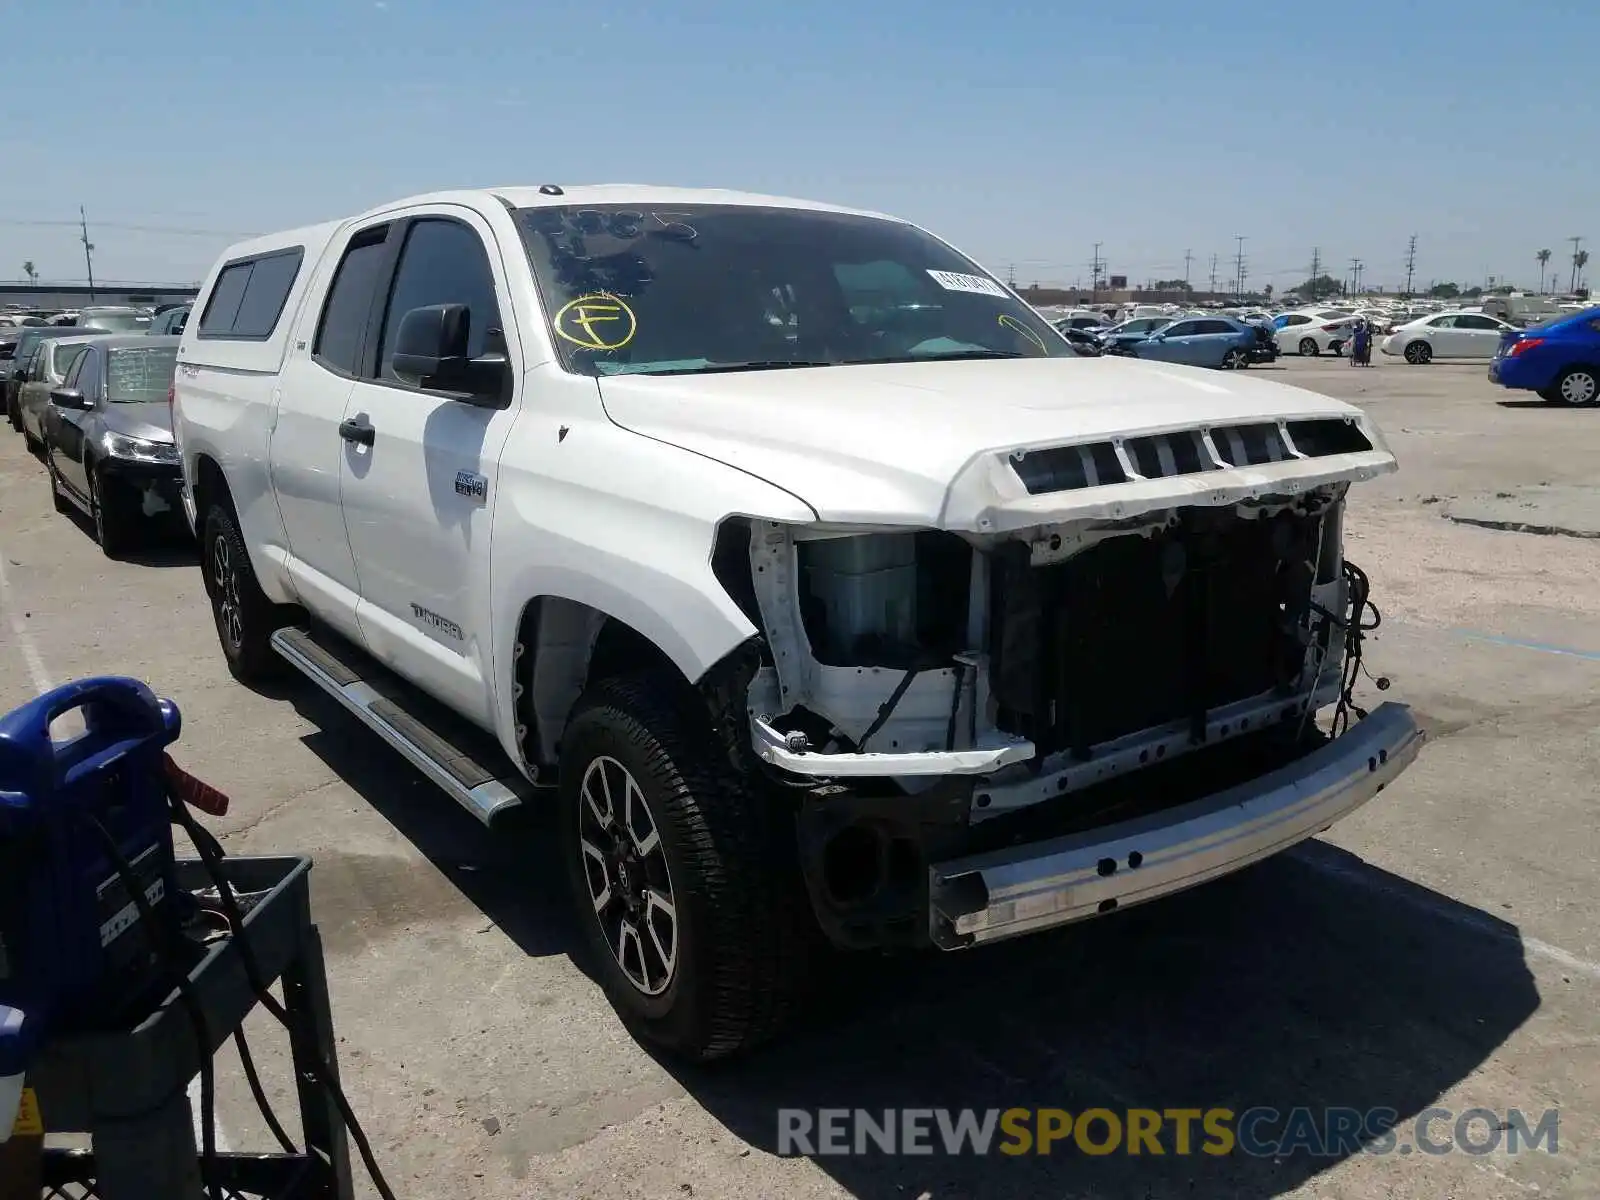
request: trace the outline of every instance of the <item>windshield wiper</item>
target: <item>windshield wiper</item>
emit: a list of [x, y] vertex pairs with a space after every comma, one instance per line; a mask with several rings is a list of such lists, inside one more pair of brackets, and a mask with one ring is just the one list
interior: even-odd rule
[[724, 363], [714, 363], [692, 367], [679, 367], [654, 370], [630, 372], [636, 374], [656, 376], [686, 375], [833, 366], [831, 361], [790, 359], [786, 360], [758, 360]]
[[1034, 356], [1011, 351], [980, 349], [939, 353], [913, 354], [876, 358], [846, 360], [845, 365], [870, 365], [882, 363], [906, 363], [940, 361], [996, 359], [1016, 359]]

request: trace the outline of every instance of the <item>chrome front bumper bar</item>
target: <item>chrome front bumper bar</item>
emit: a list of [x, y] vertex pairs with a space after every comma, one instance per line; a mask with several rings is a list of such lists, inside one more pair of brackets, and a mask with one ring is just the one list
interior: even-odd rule
[[951, 949], [1050, 928], [1170, 894], [1230, 873], [1315, 835], [1371, 799], [1414, 760], [1425, 738], [1407, 706], [1387, 702], [1338, 738], [1297, 761], [1261, 777], [1167, 811], [1086, 832], [931, 865], [930, 934], [935, 945]]

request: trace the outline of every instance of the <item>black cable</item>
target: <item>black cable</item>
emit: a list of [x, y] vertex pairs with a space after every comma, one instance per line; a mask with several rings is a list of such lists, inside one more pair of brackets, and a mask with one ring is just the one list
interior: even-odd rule
[[955, 748], [955, 737], [966, 665], [958, 659], [953, 663], [953, 682], [952, 697], [946, 732], [946, 750], [952, 752]]
[[196, 821], [181, 797], [169, 786], [168, 797], [173, 816], [188, 834], [218, 891], [224, 910], [233, 929], [233, 936], [248, 980], [259, 1002], [287, 1031], [292, 1043], [304, 1059], [313, 1063], [315, 1081], [332, 1099], [351, 1138], [355, 1143], [369, 1177], [383, 1200], [397, 1200], [377, 1162], [369, 1141], [332, 1068], [322, 1055], [314, 1040], [268, 990], [244, 926], [244, 918], [221, 864], [224, 853], [215, 838]]
[[187, 971], [175, 962], [171, 943], [161, 935], [157, 917], [128, 860], [109, 831], [92, 813], [86, 813], [83, 818], [97, 833], [109, 858], [138, 912], [146, 939], [162, 965], [173, 978], [196, 1039], [201, 1083], [202, 1137], [199, 1166], [203, 1189], [216, 1200], [222, 1196], [216, 1185], [215, 1106], [214, 1066], [207, 1022]]
[[265, 1093], [260, 1080], [242, 1026], [234, 1032], [233, 1039], [248, 1086], [260, 1112], [269, 1129], [285, 1153], [291, 1155], [298, 1154], [298, 1150], [282, 1126]]
[[865, 752], [867, 743], [888, 721], [922, 668], [914, 665], [906, 671], [885, 702], [879, 709], [875, 719], [857, 742], [858, 752]]

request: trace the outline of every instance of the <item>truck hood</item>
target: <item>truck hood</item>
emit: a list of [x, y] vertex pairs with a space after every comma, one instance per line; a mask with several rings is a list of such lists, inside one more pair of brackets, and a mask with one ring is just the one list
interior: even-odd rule
[[[599, 385], [606, 413], [622, 428], [708, 457], [766, 480], [807, 502], [824, 522], [854, 524], [912, 525], [989, 533], [1063, 520], [1093, 517], [1119, 518], [1179, 503], [1230, 503], [1253, 495], [1293, 493], [1339, 479], [1360, 479], [1394, 469], [1394, 460], [1373, 424], [1355, 407], [1310, 391], [1243, 375], [1113, 358], [1087, 357], [849, 365], [707, 375], [601, 377]], [[1307, 457], [1292, 451], [1259, 465], [1155, 478], [1135, 476], [1110, 484], [1031, 493], [1012, 467], [1020, 455], [1048, 448], [1118, 442], [1125, 438], [1320, 418], [1357, 425], [1370, 445], [1351, 453]]]

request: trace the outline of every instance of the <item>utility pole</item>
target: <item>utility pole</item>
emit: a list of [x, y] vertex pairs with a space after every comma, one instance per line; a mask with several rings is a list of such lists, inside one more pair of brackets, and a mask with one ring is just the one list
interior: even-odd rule
[[1216, 291], [1217, 283], [1217, 270], [1218, 256], [1214, 253], [1211, 258], [1210, 281], [1210, 291], [1214, 297]]
[[1014, 290], [1016, 285], [1015, 280], [1015, 268], [1013, 263], [1008, 268], [1008, 278], [1007, 280], [1008, 286]]
[[96, 302], [92, 264], [92, 253], [94, 246], [89, 240], [87, 229], [86, 214], [84, 207], [80, 204], [80, 215], [81, 241], [84, 247], [90, 304]]
[[1091, 286], [1092, 300], [1097, 300], [1102, 268], [1103, 264], [1100, 256], [1101, 242], [1095, 242], [1094, 247], [1093, 260], [1091, 266]]
[[1406, 274], [1405, 297], [1410, 298], [1412, 290], [1415, 262], [1417, 239], [1417, 234], [1412, 234], [1409, 240], [1406, 265]]
[[1351, 266], [1351, 290], [1349, 294], [1353, 296], [1359, 294], [1360, 280], [1360, 276], [1362, 268], [1362, 261], [1358, 258], [1353, 258], [1350, 260]]
[[1577, 279], [1579, 267], [1579, 254], [1583, 237], [1578, 236], [1567, 239], [1573, 244], [1572, 266], [1571, 279], [1569, 285], [1569, 293], [1575, 292], [1577, 287]]
[[1309, 278], [1312, 284], [1310, 289], [1314, 294], [1305, 298], [1312, 301], [1317, 300], [1315, 281], [1320, 278], [1322, 269], [1320, 254], [1320, 247], [1314, 247], [1311, 263]]
[[1236, 236], [1235, 279], [1235, 297], [1237, 302], [1243, 302], [1244, 282], [1246, 277], [1243, 247], [1246, 238], [1242, 236]]
[[1190, 265], [1192, 261], [1192, 250], [1186, 249], [1184, 257], [1185, 265], [1185, 270], [1184, 281], [1186, 285], [1190, 283]]

